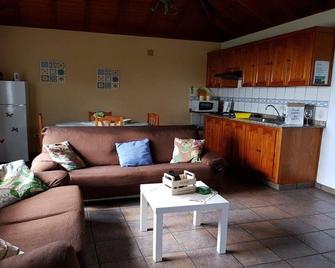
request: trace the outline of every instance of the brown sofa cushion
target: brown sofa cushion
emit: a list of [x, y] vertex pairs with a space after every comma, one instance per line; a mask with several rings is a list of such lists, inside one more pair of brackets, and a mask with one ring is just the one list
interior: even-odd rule
[[78, 260], [74, 250], [72, 246], [67, 243], [59, 241], [60, 242], [54, 242], [38, 248], [26, 253], [25, 254], [13, 257], [0, 261], [0, 267], [23, 268], [21, 267], [38, 268], [57, 268], [61, 267], [66, 268], [80, 268]]
[[50, 157], [47, 152], [44, 152], [40, 154], [32, 161], [31, 170], [34, 172], [39, 172], [51, 170], [59, 169], [60, 167], [56, 162], [52, 161]]
[[0, 225], [11, 223], [16, 223], [34, 220], [56, 215], [67, 212], [74, 211], [79, 211], [83, 210], [83, 206], [80, 191], [78, 186], [67, 186], [63, 187], [52, 188], [46, 191], [29, 198], [22, 200], [7, 207], [2, 208], [0, 211]]
[[34, 174], [43, 182], [50, 188], [60, 186], [64, 186], [69, 184], [69, 179], [68, 172], [64, 170], [52, 170], [54, 171], [35, 172]]
[[[150, 141], [150, 147], [154, 163], [168, 163], [171, 159], [174, 146], [174, 138], [176, 137], [184, 139], [189, 138], [198, 138], [197, 129], [193, 126], [159, 126], [155, 127], [113, 127], [109, 128], [93, 127], [72, 127], [64, 128], [52, 127], [47, 129], [44, 136], [43, 144], [48, 144], [60, 142], [65, 140], [69, 141], [87, 164], [91, 166], [118, 165], [119, 163], [115, 147], [115, 142], [122, 142], [146, 139], [147, 137]], [[37, 171], [38, 164], [34, 162], [33, 170]], [[47, 152], [43, 148], [43, 153]]]
[[60, 241], [65, 241], [73, 246], [73, 247], [77, 253], [81, 251], [83, 241], [84, 229], [84, 215], [82, 210], [75, 210], [52, 216], [29, 221], [27, 221], [16, 223], [0, 225], [0, 237], [11, 242], [12, 244], [16, 245], [26, 253], [49, 243]]
[[177, 173], [182, 173], [185, 169], [195, 173], [198, 180], [202, 180], [206, 183], [212, 181], [214, 176], [212, 168], [210, 166], [200, 163], [182, 163], [176, 164], [165, 163], [153, 165], [134, 167], [121, 167], [117, 165], [105, 166], [99, 166], [76, 170], [70, 172], [70, 183], [73, 184], [79, 185], [82, 191], [84, 199], [98, 198], [102, 198], [114, 196], [133, 195], [139, 195], [139, 185], [143, 183], [157, 183], [162, 181], [163, 173], [173, 170]]

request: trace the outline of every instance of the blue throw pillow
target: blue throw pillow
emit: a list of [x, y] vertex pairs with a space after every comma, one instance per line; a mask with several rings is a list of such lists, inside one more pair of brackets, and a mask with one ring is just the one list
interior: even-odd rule
[[143, 139], [145, 140], [127, 142], [123, 143], [116, 143], [116, 148], [118, 155], [121, 168], [122, 167], [139, 166], [148, 165], [152, 164], [152, 159], [149, 144], [149, 140], [147, 139]]

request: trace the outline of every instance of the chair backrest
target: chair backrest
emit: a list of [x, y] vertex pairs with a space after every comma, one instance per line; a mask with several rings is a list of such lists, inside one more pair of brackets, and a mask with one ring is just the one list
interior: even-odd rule
[[43, 134], [42, 132], [44, 128], [44, 123], [43, 116], [40, 112], [37, 117], [37, 123], [38, 137], [39, 145], [42, 150], [43, 142]]
[[148, 125], [153, 126], [157, 126], [159, 125], [160, 117], [158, 114], [154, 113], [148, 113], [147, 116], [147, 121]]
[[123, 126], [123, 117], [121, 116], [106, 116], [99, 118], [95, 118], [95, 125], [98, 126], [99, 126], [99, 122], [101, 126]]
[[[88, 119], [91, 123], [91, 121], [95, 121], [95, 119], [94, 114], [97, 112], [88, 112]], [[104, 116], [112, 116], [112, 112], [103, 112], [104, 114]]]

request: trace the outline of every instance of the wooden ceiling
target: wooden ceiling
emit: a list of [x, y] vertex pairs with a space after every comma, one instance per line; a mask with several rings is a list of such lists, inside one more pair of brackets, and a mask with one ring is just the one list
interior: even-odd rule
[[10, 25], [70, 30], [133, 35], [161, 37], [180, 39], [215, 41], [225, 41], [257, 31], [320, 12], [330, 9], [335, 7], [335, 0], [173, 0], [177, 9], [170, 9], [168, 13], [164, 16], [163, 3], [159, 5], [155, 12], [150, 11], [158, 1], [164, 2], [168, 0], [0, 0], [0, 25]]

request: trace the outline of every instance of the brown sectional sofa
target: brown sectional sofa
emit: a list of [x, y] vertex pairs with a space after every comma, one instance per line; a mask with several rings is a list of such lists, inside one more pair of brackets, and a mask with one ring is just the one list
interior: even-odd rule
[[[139, 195], [139, 185], [142, 183], [148, 183], [161, 182], [163, 173], [173, 170], [177, 173], [182, 173], [185, 169], [195, 173], [198, 179], [203, 181], [213, 187], [215, 187], [218, 179], [222, 174], [223, 159], [213, 153], [208, 152], [203, 155], [201, 163], [192, 163], [170, 164], [171, 159], [174, 146], [174, 138], [199, 138], [197, 130], [194, 126], [161, 126], [157, 127], [77, 127], [61, 128], [53, 127], [47, 128], [44, 134], [43, 144], [48, 144], [60, 142], [68, 140], [86, 163], [88, 167], [69, 172], [69, 184], [79, 186], [82, 192], [84, 199], [96, 199], [120, 196]], [[116, 142], [123, 142], [143, 139], [147, 137], [150, 141], [150, 146], [154, 164], [149, 166], [129, 167], [120, 167], [115, 145]], [[43, 149], [42, 153], [33, 160], [32, 169], [36, 172], [42, 172], [50, 170], [59, 170], [61, 168], [51, 160], [45, 149]]]
[[[25, 254], [8, 258], [0, 261], [0, 267], [28, 267], [32, 268], [57, 267], [85, 267], [81, 254], [84, 243], [85, 218], [83, 208], [82, 193], [85, 199], [92, 199], [139, 194], [139, 184], [144, 183], [160, 182], [163, 173], [172, 170], [180, 174], [185, 169], [196, 172], [197, 178], [214, 187], [222, 173], [223, 160], [214, 153], [208, 152], [203, 155], [201, 163], [170, 164], [175, 137], [184, 138], [198, 138], [197, 129], [191, 126], [161, 126], [159, 127], [121, 127], [49, 128], [45, 132], [43, 144], [55, 143], [67, 140], [72, 144], [87, 164], [86, 168], [67, 172], [51, 160], [45, 150], [35, 158], [32, 164], [32, 168], [36, 175], [51, 188], [47, 191], [13, 204], [0, 210], [0, 237], [21, 248]], [[120, 168], [114, 142], [119, 142], [144, 139], [149, 138], [154, 165], [148, 166]]]
[[[83, 259], [81, 254], [83, 243], [85, 226], [83, 204], [80, 191], [78, 186], [63, 186], [53, 188], [41, 193], [13, 204], [0, 210], [0, 237], [5, 240], [19, 247], [25, 254], [4, 259], [0, 263], [0, 267], [29, 267], [33, 268], [42, 267], [76, 267], [83, 266]], [[48, 171], [44, 175], [48, 177]], [[56, 174], [52, 174], [54, 179]], [[49, 181], [44, 182], [49, 183]]]

